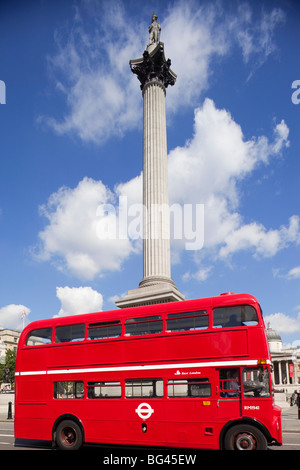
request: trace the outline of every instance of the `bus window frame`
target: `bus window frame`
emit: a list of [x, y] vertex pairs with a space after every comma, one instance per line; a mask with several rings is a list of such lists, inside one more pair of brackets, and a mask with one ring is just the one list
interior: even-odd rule
[[[127, 317], [124, 322], [124, 331], [123, 338], [143, 337], [155, 335], [156, 336], [165, 333], [164, 328], [164, 321], [165, 321], [161, 314], [157, 315], [151, 315], [139, 317]], [[157, 332], [144, 333], [139, 332], [136, 334], [128, 332], [126, 332], [126, 328], [131, 326], [138, 325], [144, 325], [153, 324], [156, 323], [160, 323], [161, 325], [161, 330]]]
[[[53, 396], [54, 400], [81, 400], [85, 399], [85, 389], [84, 380], [68, 380], [62, 381], [58, 380], [53, 382], [54, 387], [54, 391]], [[72, 393], [67, 392], [66, 394], [67, 396], [59, 396], [58, 397], [59, 393], [58, 387], [63, 386], [60, 384], [65, 384], [63, 383], [69, 384], [73, 384], [74, 388], [75, 395], [73, 396], [68, 396], [68, 395]], [[77, 387], [79, 384], [82, 385], [83, 389], [82, 394], [81, 396], [76, 396], [79, 395], [79, 391], [77, 391]]]
[[[124, 337], [123, 332], [123, 324], [120, 319], [118, 320], [112, 320], [102, 321], [96, 322], [86, 323], [86, 340], [89, 342], [108, 340], [115, 339], [119, 339]], [[90, 337], [90, 333], [94, 330], [99, 330], [103, 329], [103, 332], [107, 327], [107, 331], [108, 331], [110, 327], [119, 327], [120, 329], [120, 335], [106, 336], [95, 338]]]
[[[216, 306], [212, 308], [211, 313], [212, 329], [216, 330], [220, 330], [226, 328], [232, 329], [257, 327], [260, 323], [260, 319], [257, 310], [254, 305], [248, 303], [246, 304], [240, 304], [230, 305]], [[227, 309], [241, 308], [244, 307], [249, 307], [254, 310], [254, 311], [256, 315], [256, 320], [243, 320], [241, 319], [240, 323], [236, 324], [230, 324], [230, 318], [234, 315], [232, 314], [228, 319], [228, 324], [223, 324], [225, 325], [219, 324], [222, 322], [221, 321], [216, 324], [215, 323], [214, 311], [216, 310]], [[253, 324], [246, 324], [242, 322], [245, 321], [243, 322], [249, 321], [255, 321], [255, 323]], [[260, 312], [261, 314], [261, 318], [262, 316], [262, 312]]]
[[[51, 341], [44, 344], [27, 344], [28, 339], [36, 329], [30, 330], [24, 340], [23, 346], [27, 348], [34, 347], [48, 347], [77, 344], [98, 342], [134, 339], [164, 335], [184, 335], [204, 333], [219, 330], [244, 328], [242, 329], [261, 326], [262, 311], [259, 303], [257, 307], [249, 302], [246, 303], [230, 304], [228, 307], [250, 307], [254, 310], [257, 319], [255, 324], [251, 325], [222, 326], [214, 325], [214, 310], [227, 307], [227, 305], [213, 307], [208, 305], [198, 308], [194, 310], [190, 309], [182, 311], [165, 313], [136, 316], [137, 315], [126, 317], [122, 316], [118, 319], [102, 319], [97, 322], [89, 320], [88, 322], [83, 319], [78, 323], [62, 323], [55, 325], [38, 328], [41, 329], [52, 329], [52, 334]], [[115, 323], [115, 326], [120, 326], [121, 332], [119, 336], [111, 336], [93, 339], [89, 337], [90, 325], [95, 325], [95, 329], [98, 322], [100, 328], [102, 323], [107, 325]], [[185, 319], [201, 317], [207, 318], [208, 322], [207, 326], [191, 329], [168, 329], [168, 321]], [[68, 341], [57, 341], [56, 336], [56, 330], [63, 327], [71, 328], [78, 325], [82, 325], [84, 329], [84, 337]], [[161, 323], [161, 327], [160, 331], [139, 333], [139, 334], [126, 333], [126, 327], [134, 324], [153, 323]]]
[[[53, 344], [53, 336], [55, 328], [51, 327], [53, 326], [47, 326], [49, 327], [36, 328], [29, 331], [26, 337], [24, 342], [24, 346], [25, 348], [29, 348], [34, 347], [32, 348], [41, 347], [49, 346]], [[50, 341], [45, 343], [39, 344], [27, 344], [31, 337], [35, 337], [37, 338], [40, 336], [36, 336], [32, 334], [36, 331], [40, 331], [41, 330], [51, 330], [51, 332]]]
[[[87, 399], [90, 400], [102, 400], [113, 399], [113, 400], [120, 399], [124, 399], [123, 395], [122, 384], [120, 380], [99, 380], [95, 381], [87, 381], [86, 385], [87, 391]], [[117, 395], [102, 395], [101, 393], [104, 388], [109, 388], [117, 390], [118, 388], [119, 394]], [[99, 395], [95, 395], [95, 389], [97, 388], [101, 389], [99, 390], [100, 394]]]
[[[136, 399], [140, 400], [143, 399], [151, 400], [154, 399], [161, 399], [165, 397], [165, 380], [161, 377], [143, 377], [141, 378], [136, 378], [134, 379], [130, 378], [126, 378], [124, 382], [124, 398], [129, 400]], [[146, 387], [151, 387], [153, 395], [142, 394]], [[157, 382], [160, 382], [160, 387], [162, 384], [162, 395], [157, 394], [158, 390], [157, 389]], [[138, 389], [140, 386], [141, 392], [140, 396], [133, 393], [134, 389]], [[131, 388], [132, 396], [128, 393]]]
[[[241, 380], [243, 391], [243, 399], [257, 399], [261, 400], [270, 398], [272, 389], [271, 376], [271, 370], [266, 366], [260, 365], [258, 366], [252, 366], [242, 367], [241, 376]], [[261, 380], [257, 380], [257, 377], [252, 379], [245, 379], [243, 374], [249, 374], [257, 372], [258, 375], [261, 374], [261, 378], [264, 379], [265, 373], [267, 380]], [[267, 385], [266, 395], [260, 395], [263, 393], [264, 385]], [[250, 394], [253, 393], [253, 395]]]
[[[56, 325], [54, 335], [54, 343], [55, 345], [64, 344], [75, 344], [84, 342], [86, 340], [87, 326], [86, 322], [80, 322], [82, 323], [66, 324], [60, 325]], [[70, 328], [72, 332], [72, 327], [80, 327], [78, 326], [83, 326], [83, 338], [81, 335], [80, 339], [74, 339], [63, 341], [59, 340], [57, 336], [57, 330], [59, 329], [66, 328]]]
[[[209, 377], [197, 378], [191, 378], [193, 377], [188, 378], [184, 377], [179, 379], [175, 378], [169, 379], [166, 381], [167, 393], [167, 397], [172, 400], [175, 399], [194, 399], [198, 400], [210, 398], [212, 397], [212, 382]], [[209, 389], [209, 394], [206, 393], [201, 395], [196, 395], [198, 394], [193, 395], [193, 390], [200, 390], [205, 388]], [[179, 395], [178, 388], [180, 386], [186, 386], [187, 394], [183, 395]], [[177, 394], [174, 394], [176, 390]]]

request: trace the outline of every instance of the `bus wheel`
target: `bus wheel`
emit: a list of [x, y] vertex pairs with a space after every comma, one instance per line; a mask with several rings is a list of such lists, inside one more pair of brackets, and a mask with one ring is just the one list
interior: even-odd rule
[[267, 450], [267, 441], [264, 435], [260, 430], [253, 426], [245, 424], [237, 425], [229, 429], [225, 436], [224, 446], [226, 450]]
[[77, 450], [82, 446], [83, 440], [82, 432], [78, 424], [71, 420], [65, 420], [60, 423], [57, 427], [56, 432], [56, 442], [59, 448], [63, 450]]

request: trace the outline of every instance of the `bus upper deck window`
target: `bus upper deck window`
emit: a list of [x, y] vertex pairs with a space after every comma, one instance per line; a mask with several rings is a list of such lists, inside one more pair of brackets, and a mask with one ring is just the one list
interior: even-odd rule
[[256, 310], [252, 306], [248, 305], [242, 305], [240, 306], [234, 306], [218, 307], [213, 309], [213, 325], [215, 328], [232, 327], [249, 326], [258, 324], [258, 318]]
[[122, 330], [122, 326], [120, 321], [106, 321], [108, 322], [103, 322], [93, 323], [89, 324], [88, 329], [88, 339], [94, 340], [95, 339], [100, 339], [113, 338], [120, 337], [121, 335]]
[[202, 310], [200, 311], [184, 312], [172, 314], [167, 315], [167, 332], [178, 331], [187, 331], [204, 329], [208, 328], [209, 321], [208, 316], [206, 310]]
[[56, 327], [55, 336], [55, 343], [71, 342], [84, 340], [85, 336], [85, 325], [83, 324], [77, 324], [73, 325], [69, 325]]
[[125, 336], [131, 336], [151, 334], [157, 334], [163, 332], [163, 323], [161, 317], [157, 315], [155, 316], [144, 317], [134, 318], [130, 318], [126, 320], [125, 325]]
[[43, 328], [39, 329], [36, 329], [31, 331], [28, 336], [26, 340], [26, 346], [39, 346], [51, 343], [52, 337], [52, 328]]

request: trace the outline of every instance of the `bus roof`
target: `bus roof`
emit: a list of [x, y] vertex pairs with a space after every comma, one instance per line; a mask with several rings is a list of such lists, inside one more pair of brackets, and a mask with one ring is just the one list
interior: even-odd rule
[[199, 299], [187, 300], [179, 302], [172, 302], [119, 309], [74, 315], [56, 317], [48, 319], [34, 321], [24, 328], [22, 334], [34, 329], [41, 328], [82, 323], [89, 322], [95, 320], [99, 321], [99, 317], [101, 314], [101, 320], [114, 320], [128, 318], [134, 318], [163, 313], [175, 313], [183, 311], [191, 311], [213, 307], [220, 307], [228, 305], [238, 305], [242, 304], [259, 305], [257, 299], [253, 296], [245, 293], [235, 294], [230, 292], [222, 294], [219, 296], [203, 298]]

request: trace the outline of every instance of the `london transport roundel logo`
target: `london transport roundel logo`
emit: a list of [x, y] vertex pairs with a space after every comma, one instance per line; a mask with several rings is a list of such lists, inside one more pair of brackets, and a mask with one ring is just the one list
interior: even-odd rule
[[154, 412], [154, 411], [148, 403], [141, 403], [135, 411], [141, 419], [145, 420], [149, 418]]

